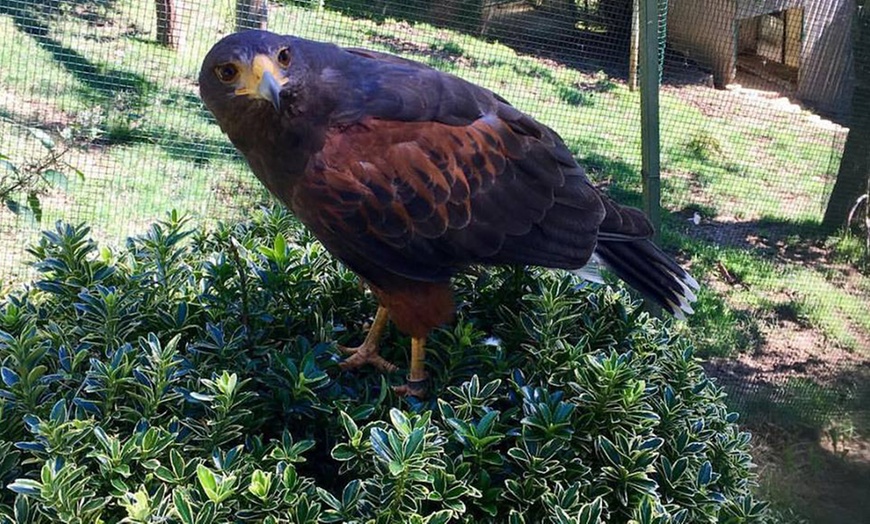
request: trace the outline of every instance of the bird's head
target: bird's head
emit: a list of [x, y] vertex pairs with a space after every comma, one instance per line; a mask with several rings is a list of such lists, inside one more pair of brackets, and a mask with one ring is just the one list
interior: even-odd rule
[[273, 114], [281, 110], [282, 93], [290, 82], [293, 65], [293, 38], [264, 31], [246, 31], [229, 35], [216, 43], [203, 60], [199, 77], [200, 94], [205, 104], [222, 125], [242, 114], [264, 115], [267, 111]]

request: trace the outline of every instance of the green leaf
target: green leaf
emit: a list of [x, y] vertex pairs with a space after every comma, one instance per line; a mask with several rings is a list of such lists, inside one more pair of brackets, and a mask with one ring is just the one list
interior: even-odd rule
[[498, 420], [500, 413], [494, 410], [485, 414], [477, 424], [477, 427], [479, 434], [483, 435], [488, 433], [492, 430], [494, 423]]
[[577, 520], [578, 524], [598, 524], [602, 519], [603, 507], [602, 502], [602, 498], [598, 497], [592, 502], [583, 505], [580, 511], [579, 517]]
[[8, 160], [7, 161], [8, 157], [3, 157], [0, 161], [0, 168], [10, 171], [14, 173], [18, 173], [18, 168], [15, 164]]
[[431, 514], [425, 518], [424, 522], [427, 524], [445, 524], [450, 521], [453, 516], [453, 511], [444, 509]]
[[512, 509], [508, 516], [508, 524], [525, 524], [525, 520], [522, 513]]
[[403, 463], [397, 460], [392, 460], [388, 462], [388, 468], [391, 475], [395, 476], [399, 476], [406, 469]]
[[282, 233], [277, 233], [274, 240], [273, 249], [274, 255], [277, 261], [282, 261], [285, 259], [286, 245], [286, 239]]
[[58, 400], [54, 405], [50, 413], [50, 419], [53, 423], [58, 424], [66, 422], [67, 418], [67, 414], [66, 403], [62, 400]]
[[699, 470], [697, 478], [697, 483], [699, 487], [705, 486], [711, 482], [713, 470], [710, 461], [705, 461]]
[[41, 222], [43, 213], [39, 196], [34, 190], [28, 193], [27, 199], [27, 203], [37, 223]]
[[112, 485], [115, 494], [120, 495], [129, 491], [130, 491], [130, 486], [119, 477], [115, 477], [110, 480], [110, 484]]
[[269, 496], [272, 482], [272, 474], [258, 469], [253, 472], [250, 480], [249, 491], [255, 496], [264, 500]]
[[150, 497], [144, 486], [141, 486], [139, 490], [134, 493], [126, 493], [119, 502], [126, 509], [128, 519], [133, 522], [149, 522], [153, 511]]
[[295, 468], [291, 465], [287, 465], [284, 469], [282, 476], [282, 480], [283, 486], [287, 489], [291, 491], [295, 491], [298, 487], [298, 474]]
[[361, 483], [358, 479], [354, 479], [346, 485], [342, 493], [342, 504], [346, 507], [351, 507], [355, 505], [361, 494]]
[[205, 502], [199, 510], [196, 516], [196, 524], [212, 524], [214, 521], [215, 515], [217, 511], [217, 506], [215, 502], [210, 500]]
[[340, 411], [339, 415], [342, 426], [347, 434], [351, 439], [355, 437], [358, 433], [359, 429], [355, 421], [344, 411]]
[[46, 182], [53, 188], [66, 191], [69, 186], [69, 181], [67, 176], [63, 173], [54, 169], [48, 169], [41, 172], [41, 175]]
[[173, 492], [173, 500], [176, 511], [184, 524], [195, 524], [192, 509], [188, 497], [187, 492], [180, 489], [178, 489]]
[[346, 443], [340, 443], [335, 446], [332, 451], [331, 455], [335, 460], [340, 461], [348, 461], [353, 459], [357, 456], [356, 452], [353, 447]]
[[112, 440], [100, 426], [97, 426], [92, 429], [94, 435], [102, 446], [105, 451], [110, 452], [112, 448]]
[[406, 458], [412, 457], [421, 451], [424, 434], [423, 430], [418, 428], [411, 432], [404, 442], [402, 454]]
[[327, 504], [331, 508], [339, 512], [342, 508], [342, 503], [333, 495], [324, 489], [317, 486], [317, 493], [321, 500]]
[[619, 467], [622, 463], [622, 456], [611, 441], [603, 436], [598, 437], [598, 444], [599, 448], [603, 453], [606, 460], [614, 467]]
[[154, 475], [160, 480], [166, 483], [174, 483], [177, 481], [175, 475], [166, 467], [161, 465], [154, 470]]
[[217, 481], [214, 474], [210, 469], [200, 463], [196, 470], [197, 475], [201, 487], [208, 494], [216, 493], [217, 487]]
[[55, 147], [55, 143], [53, 139], [44, 131], [40, 129], [36, 128], [29, 127], [27, 129], [30, 134], [37, 139], [48, 149], [52, 149]]
[[148, 470], [155, 470], [158, 468], [162, 467], [159, 461], [155, 459], [148, 459], [150, 460], [146, 460], [141, 463], [142, 467], [143, 467]]
[[24, 478], [16, 480], [12, 483], [8, 485], [8, 489], [20, 494], [34, 496], [38, 496], [42, 490], [43, 484], [33, 480]]
[[392, 408], [389, 413], [390, 418], [393, 425], [403, 435], [407, 435], [412, 431], [412, 427], [408, 418], [399, 410], [395, 408]]
[[170, 463], [175, 476], [179, 477], [183, 476], [186, 470], [186, 463], [183, 457], [180, 452], [175, 449], [170, 449]]

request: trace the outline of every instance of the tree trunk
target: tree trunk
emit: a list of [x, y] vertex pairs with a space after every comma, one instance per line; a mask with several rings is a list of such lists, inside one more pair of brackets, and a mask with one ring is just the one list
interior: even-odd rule
[[176, 21], [174, 0], [156, 0], [156, 36], [159, 44], [172, 49], [176, 49], [178, 44], [178, 36], [176, 30]]
[[822, 227], [824, 231], [831, 233], [846, 225], [847, 216], [850, 209], [860, 196], [867, 193], [870, 176], [870, 23], [869, 2], [860, 9], [855, 23], [853, 54], [855, 77], [855, 88], [852, 101], [852, 119], [836, 181], [823, 218]]
[[236, 30], [239, 31], [254, 29], [266, 29], [268, 18], [268, 6], [266, 0], [237, 0], [236, 5]]

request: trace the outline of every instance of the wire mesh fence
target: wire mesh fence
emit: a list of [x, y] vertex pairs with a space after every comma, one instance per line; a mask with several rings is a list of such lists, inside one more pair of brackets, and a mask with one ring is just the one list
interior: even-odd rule
[[633, 27], [649, 22], [658, 26], [662, 67], [660, 113], [664, 221], [662, 242], [701, 278], [705, 287], [685, 332], [709, 359], [710, 372], [732, 388], [735, 401], [748, 409], [787, 405], [791, 417], [817, 421], [865, 402], [870, 336], [866, 201], [870, 137], [869, 18], [853, 0], [814, 1], [660, 0], [659, 20], [631, 22], [638, 4], [628, 0], [447, 0], [438, 2], [374, 0], [316, 0], [297, 2], [166, 0], [4, 0], [0, 6], [0, 131], [4, 168], [0, 177], [0, 273], [6, 286], [28, 278], [26, 246], [57, 220], [90, 223], [96, 238], [110, 245], [140, 231], [171, 208], [195, 215], [205, 226], [219, 219], [242, 217], [269, 198], [199, 102], [196, 80], [201, 59], [218, 38], [239, 28], [258, 28], [404, 55], [488, 87], [560, 133], [593, 180], [621, 202], [640, 205], [641, 140], [639, 98], [632, 86]]

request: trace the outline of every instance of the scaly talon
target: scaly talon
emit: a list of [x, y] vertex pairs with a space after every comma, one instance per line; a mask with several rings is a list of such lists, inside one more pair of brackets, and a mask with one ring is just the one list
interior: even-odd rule
[[[340, 368], [345, 371], [358, 368], [366, 364], [370, 364], [382, 373], [393, 373], [399, 368], [379, 355], [378, 343], [388, 321], [388, 312], [385, 307], [380, 306], [366, 338], [360, 346], [355, 347], [337, 346], [341, 352], [349, 356], [339, 364]], [[394, 387], [394, 392], [401, 396], [412, 396], [422, 399], [427, 396], [429, 382], [427, 373], [425, 369], [425, 337], [412, 337], [411, 358], [409, 374], [405, 385]]]
[[344, 346], [342, 345], [338, 345], [337, 348], [342, 354], [348, 355], [352, 355], [357, 354], [360, 350], [362, 346], [352, 347]]
[[370, 364], [382, 373], [391, 373], [397, 371], [399, 368], [379, 355], [379, 350], [376, 344], [364, 344], [357, 347], [339, 347], [340, 352], [351, 355], [338, 365], [343, 370], [347, 370], [356, 369], [366, 364]]
[[345, 370], [356, 369], [366, 364], [370, 364], [383, 373], [391, 373], [399, 368], [379, 355], [378, 343], [388, 320], [387, 310], [383, 307], [379, 307], [373, 323], [364, 341], [360, 346], [354, 347], [339, 346], [338, 348], [341, 352], [350, 356], [340, 363], [340, 369]]

